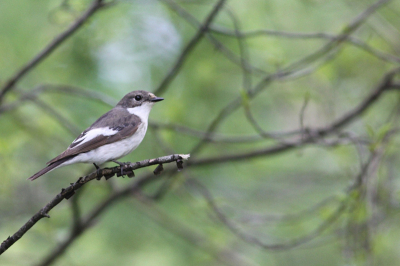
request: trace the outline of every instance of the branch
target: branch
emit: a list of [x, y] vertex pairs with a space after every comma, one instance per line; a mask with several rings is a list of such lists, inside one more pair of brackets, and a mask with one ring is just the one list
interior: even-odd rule
[[[192, 128], [177, 124], [169, 123], [164, 123], [149, 121], [149, 126], [155, 130], [164, 130], [173, 131], [180, 134], [202, 139], [205, 141], [213, 143], [239, 144], [244, 143], [259, 142], [264, 141], [269, 139], [276, 140], [280, 140], [284, 138], [294, 137], [298, 135], [302, 135], [306, 134], [309, 130], [305, 128], [303, 131], [298, 129], [294, 130], [282, 131], [265, 131], [261, 128], [257, 129], [262, 131], [258, 134], [252, 135], [233, 135], [218, 133], [213, 133], [212, 135], [208, 135], [207, 132], [198, 130]], [[351, 135], [351, 132], [342, 132], [339, 138], [342, 139], [348, 139], [350, 142], [355, 141], [359, 141], [363, 144], [369, 144], [368, 141], [359, 138], [355, 136]]]
[[[218, 50], [229, 60], [240, 67], [244, 61], [240, 58], [231, 50], [211, 34], [211, 30], [212, 26], [210, 25], [209, 29], [206, 33], [207, 38], [214, 46]], [[202, 27], [201, 23], [192, 15], [187, 11], [175, 2], [170, 0], [161, 0], [171, 9], [178, 14], [184, 19], [189, 22], [192, 26], [198, 29]], [[256, 73], [265, 75], [267, 72], [261, 69], [251, 65], [249, 62], [245, 61], [246, 68], [251, 70]]]
[[294, 248], [298, 246], [306, 243], [314, 239], [319, 236], [337, 221], [340, 217], [347, 207], [348, 200], [343, 200], [335, 210], [335, 211], [331, 213], [329, 217], [316, 228], [312, 231], [306, 235], [294, 239], [285, 243], [273, 244], [266, 244], [256, 237], [251, 235], [247, 233], [241, 229], [232, 221], [227, 217], [223, 213], [216, 204], [213, 197], [206, 187], [201, 184], [201, 183], [194, 179], [188, 179], [187, 183], [198, 190], [198, 191], [205, 199], [208, 204], [216, 215], [219, 220], [235, 235], [244, 241], [248, 243], [256, 245], [264, 249], [269, 250], [285, 250]]
[[117, 101], [106, 95], [95, 91], [91, 91], [86, 89], [69, 85], [51, 84], [44, 84], [36, 87], [28, 92], [21, 92], [17, 89], [15, 90], [22, 94], [15, 100], [10, 103], [4, 104], [0, 106], [0, 115], [6, 112], [11, 111], [19, 107], [24, 103], [28, 101], [35, 101], [41, 94], [46, 93], [60, 93], [80, 97], [86, 98], [97, 101], [108, 106], [115, 106]]
[[[107, 199], [94, 208], [92, 212], [84, 218], [77, 228], [70, 233], [69, 237], [61, 242], [55, 249], [48, 253], [48, 256], [40, 263], [37, 265], [44, 266], [51, 265], [56, 259], [64, 253], [73, 242], [91, 226], [97, 217], [109, 207], [117, 201], [130, 195], [139, 195], [140, 189], [150, 183], [160, 178], [158, 176], [150, 175], [146, 175], [136, 180], [136, 181], [131, 185], [110, 195]], [[214, 211], [216, 211], [219, 218], [225, 225], [228, 224], [231, 230], [245, 241], [253, 244], [260, 245], [264, 248], [269, 249], [276, 249], [280, 250], [293, 248], [297, 246], [313, 240], [323, 232], [336, 221], [344, 210], [346, 201], [339, 202], [339, 206], [332, 214], [332, 215], [315, 229], [305, 236], [298, 238], [286, 243], [269, 245], [263, 243], [255, 237], [249, 235], [240, 229], [226, 217], [224, 215], [218, 208], [208, 192], [206, 198]], [[364, 166], [360, 173], [356, 178], [356, 182], [345, 191], [349, 196], [351, 191], [358, 188], [358, 180], [362, 178], [366, 173]], [[307, 213], [312, 211], [327, 201], [332, 200], [332, 198], [327, 198], [327, 199], [307, 210], [303, 213]], [[189, 179], [187, 184], [193, 184], [194, 179]], [[184, 239], [189, 240], [192, 238], [181, 235]], [[194, 241], [189, 241], [193, 244], [197, 244], [200, 242]], [[294, 219], [289, 214], [288, 219]], [[204, 190], [200, 189], [204, 197]], [[172, 170], [166, 173], [173, 174]], [[366, 163], [367, 168], [371, 163]], [[202, 246], [197, 245], [202, 248]]]
[[154, 93], [157, 95], [161, 94], [165, 91], [167, 87], [172, 81], [175, 78], [190, 52], [193, 50], [208, 30], [210, 25], [224, 4], [226, 0], [219, 0], [210, 13], [207, 17], [202, 26], [198, 30], [191, 40], [186, 46], [172, 68], [171, 68], [169, 72], [165, 77]]
[[119, 200], [132, 196], [137, 200], [136, 207], [156, 223], [163, 227], [166, 227], [170, 233], [174, 234], [190, 244], [197, 247], [215, 257], [224, 264], [229, 265], [254, 265], [250, 261], [232, 250], [225, 248], [221, 248], [209, 239], [186, 225], [175, 219], [156, 207], [153, 200], [140, 193], [140, 189], [149, 181], [154, 180], [152, 175], [146, 175], [129, 186], [113, 193], [91, 211], [89, 215], [83, 219], [78, 231], [71, 231], [70, 235], [58, 245], [55, 249], [51, 250], [48, 254], [37, 266], [48, 266], [54, 263], [68, 248], [78, 237], [91, 227], [98, 216]]
[[398, 89], [396, 84], [392, 85], [392, 81], [395, 75], [400, 72], [400, 68], [396, 68], [385, 75], [379, 85], [356, 107], [326, 127], [312, 130], [308, 128], [308, 135], [302, 137], [296, 140], [282, 144], [279, 144], [275, 146], [257, 150], [246, 153], [236, 154], [232, 154], [224, 156], [220, 156], [212, 157], [191, 161], [190, 165], [199, 165], [219, 163], [246, 159], [256, 157], [275, 154], [287, 151], [307, 144], [312, 143], [316, 140], [334, 133], [346, 125], [352, 122], [356, 118], [360, 116], [368, 109], [387, 91]]
[[48, 115], [52, 117], [73, 136], [79, 135], [81, 131], [81, 129], [74, 124], [70, 122], [68, 118], [64, 117], [64, 115], [56, 109], [52, 107], [45, 102], [38, 98], [34, 99], [30, 100], [37, 105], [40, 108]]
[[197, 232], [187, 225], [174, 218], [175, 216], [171, 215], [159, 208], [154, 204], [154, 200], [145, 196], [138, 190], [131, 194], [138, 200], [140, 210], [144, 213], [156, 223], [167, 229], [167, 231], [181, 238], [190, 244], [195, 246], [213, 256], [221, 263], [225, 265], [255, 265], [255, 263], [239, 253], [229, 249], [220, 247], [221, 243], [216, 243], [205, 236]]
[[330, 41], [319, 49], [304, 58], [301, 59], [291, 65], [292, 68], [296, 68], [310, 61], [314, 61], [319, 58], [323, 55], [328, 53], [346, 40], [353, 33], [373, 14], [380, 8], [392, 0], [379, 0], [370, 6], [352, 20], [349, 24], [345, 26], [341, 33], [334, 39]]
[[94, 0], [88, 9], [75, 21], [71, 24], [69, 28], [60, 34], [53, 40], [41, 51], [35, 56], [25, 65], [9, 79], [6, 83], [0, 90], [0, 105], [6, 93], [10, 91], [19, 80], [36, 66], [49, 55], [61, 44], [68, 38], [77, 30], [98, 10], [103, 7], [107, 6], [109, 5], [102, 0]]
[[[306, 33], [296, 32], [278, 31], [266, 29], [247, 31], [240, 31], [237, 33], [230, 29], [217, 25], [219, 26], [215, 25], [210, 28], [212, 32], [226, 36], [238, 38], [251, 38], [263, 36], [271, 36], [284, 38], [299, 39], [309, 40], [312, 39], [322, 39], [333, 40], [337, 39], [337, 35], [335, 34], [323, 32], [316, 32]], [[343, 41], [350, 44], [363, 50], [373, 56], [385, 61], [397, 64], [400, 63], [400, 58], [392, 54], [386, 53], [371, 46], [362, 40], [356, 37], [349, 36]]]
[[[329, 42], [314, 52], [292, 63], [285, 68], [263, 78], [252, 90], [248, 92], [248, 96], [249, 100], [254, 98], [256, 96], [274, 81], [284, 79], [290, 77], [302, 75], [311, 73], [302, 66], [307, 63], [309, 64], [324, 56], [331, 58], [331, 54], [336, 52], [341, 44], [371, 15], [379, 8], [391, 0], [380, 0], [371, 5], [363, 12], [351, 21], [343, 31], [337, 37], [337, 38]], [[207, 138], [212, 135], [223, 120], [236, 110], [242, 106], [242, 96], [239, 96], [226, 105], [209, 125], [207, 128]], [[191, 155], [199, 152], [205, 143], [205, 139], [202, 139], [191, 151]]]
[[176, 162], [178, 169], [182, 169], [183, 160], [188, 159], [190, 155], [176, 154], [166, 156], [153, 159], [149, 159], [134, 163], [126, 164], [122, 170], [120, 165], [112, 168], [104, 168], [94, 172], [84, 177], [79, 178], [76, 182], [64, 189], [58, 194], [44, 207], [30, 219], [13, 235], [7, 238], [0, 246], [0, 255], [3, 253], [12, 245], [17, 241], [31, 228], [41, 219], [45, 217], [49, 217], [48, 212], [60, 203], [64, 199], [68, 199], [73, 196], [76, 190], [77, 190], [90, 181], [95, 179], [100, 180], [103, 176], [108, 179], [115, 175], [119, 176], [122, 172], [129, 176], [133, 174], [133, 170], [154, 165], [158, 165], [166, 163]]

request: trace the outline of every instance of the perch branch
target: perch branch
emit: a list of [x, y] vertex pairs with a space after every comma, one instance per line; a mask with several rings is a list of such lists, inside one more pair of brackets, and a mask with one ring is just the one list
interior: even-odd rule
[[[74, 192], [90, 181], [95, 179], [100, 180], [104, 176], [107, 180], [116, 174], [121, 174], [121, 166], [117, 166], [112, 168], [104, 168], [91, 173], [84, 177], [79, 178], [76, 182], [64, 189], [58, 194], [44, 207], [30, 219], [13, 235], [8, 237], [0, 246], [0, 255], [3, 253], [12, 245], [17, 241], [31, 228], [41, 219], [45, 217], [49, 217], [48, 212], [60, 203], [64, 199], [68, 199], [76, 193]], [[127, 164], [127, 165], [122, 167], [125, 174], [129, 175], [135, 170], [140, 168], [167, 163], [176, 162], [179, 170], [183, 160], [189, 159], [189, 155], [177, 154], [166, 156], [153, 159], [149, 159], [134, 163]]]

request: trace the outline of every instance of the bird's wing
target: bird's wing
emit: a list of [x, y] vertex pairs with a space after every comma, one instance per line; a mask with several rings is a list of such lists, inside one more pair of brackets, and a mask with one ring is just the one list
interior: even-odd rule
[[104, 145], [116, 142], [132, 136], [138, 129], [141, 123], [140, 117], [130, 114], [124, 109], [119, 110], [114, 108], [109, 112], [105, 114], [101, 117], [91, 126], [79, 135], [65, 151], [47, 163], [49, 165], [67, 157], [73, 156], [90, 151]]

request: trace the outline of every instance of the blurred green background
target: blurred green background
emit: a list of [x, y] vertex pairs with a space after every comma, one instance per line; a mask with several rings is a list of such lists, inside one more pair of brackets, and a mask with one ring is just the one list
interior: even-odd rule
[[[276, 140], [261, 138], [246, 117], [245, 106], [249, 103], [253, 116], [266, 132], [285, 132], [305, 128], [324, 127], [354, 108], [374, 89], [386, 73], [400, 63], [400, 1], [391, 1], [374, 13], [351, 36], [380, 52], [370, 53], [348, 42], [336, 43], [331, 50], [294, 68], [298, 76], [274, 80], [250, 102], [246, 96], [243, 78], [254, 87], [259, 81], [316, 51], [330, 40], [325, 38], [287, 38], [269, 34], [240, 39], [215, 32], [211, 35], [226, 47], [221, 51], [207, 35], [200, 40], [173, 81], [161, 95], [166, 100], [154, 106], [149, 120], [153, 123], [139, 148], [121, 160], [133, 162], [175, 153], [190, 153], [213, 120], [228, 103], [241, 97], [244, 104], [228, 116], [218, 127], [214, 142], [206, 142], [203, 148], [189, 159], [195, 164], [174, 175], [162, 174], [161, 179], [143, 188], [143, 194], [152, 195], [169, 179], [165, 197], [147, 205], [134, 197], [128, 197], [114, 203], [98, 217], [91, 227], [80, 236], [52, 265], [331, 265], [397, 265], [400, 258], [399, 194], [400, 190], [398, 141], [395, 134], [384, 148], [365, 188], [366, 196], [360, 191], [346, 192], [360, 171], [360, 167], [382, 142], [382, 135], [398, 127], [399, 92], [388, 91], [361, 116], [341, 130], [364, 142], [327, 145], [329, 139], [277, 154], [215, 164], [195, 165], [197, 160], [249, 152], [278, 145]], [[61, 189], [94, 169], [91, 165], [75, 165], [58, 169], [33, 182], [25, 180], [67, 147], [78, 134], [111, 108], [124, 94], [137, 89], [155, 91], [197, 30], [164, 1], [121, 1], [94, 14], [85, 25], [21, 80], [2, 102], [3, 108], [17, 101], [18, 105], [0, 113], [0, 241], [14, 233], [35, 213], [52, 199]], [[211, 25], [235, 34], [235, 29], [245, 32], [264, 29], [278, 32], [339, 34], [374, 1], [363, 0], [351, 1], [293, 0], [228, 0]], [[91, 0], [48, 1], [13, 0], [0, 2], [0, 80], [2, 84], [85, 11]], [[51, 219], [42, 219], [22, 238], [0, 257], [0, 265], [42, 265], [44, 259], [70, 235], [72, 223], [72, 199], [63, 202], [50, 212]], [[113, 178], [87, 184], [76, 197], [83, 218], [114, 192], [132, 184], [132, 179]], [[207, 188], [219, 210], [240, 231], [268, 245], [291, 243], [306, 236], [303, 245], [280, 250], [267, 249], [245, 241], [230, 231], [209, 205], [196, 182]], [[178, 1], [178, 5], [202, 23], [216, 1]], [[260, 70], [244, 75], [241, 54], [253, 66]], [[347, 207], [325, 228], [320, 228], [336, 211], [342, 203]], [[20, 96], [28, 92], [37, 92], [36, 97], [20, 102]], [[135, 171], [137, 177], [151, 173], [152, 167]], [[226, 48], [234, 54], [236, 63], [226, 57]], [[183, 126], [193, 131], [179, 130], [175, 125]], [[251, 139], [241, 143], [236, 137]], [[88, 92], [84, 98], [78, 91]]]

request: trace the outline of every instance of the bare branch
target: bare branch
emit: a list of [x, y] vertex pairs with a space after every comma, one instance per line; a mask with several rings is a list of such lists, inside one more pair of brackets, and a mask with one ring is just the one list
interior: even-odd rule
[[[270, 30], [266, 29], [249, 31], [245, 32], [241, 31], [237, 32], [224, 27], [219, 25], [214, 25], [209, 29], [215, 33], [233, 37], [242, 38], [250, 38], [264, 36], [270, 36], [286, 38], [305, 39], [309, 40], [312, 39], [326, 39], [332, 41], [339, 37], [335, 34], [322, 32], [308, 33], [293, 32], [281, 31]], [[350, 44], [363, 50], [371, 55], [376, 57], [381, 60], [397, 64], [400, 63], [400, 58], [395, 55], [384, 52], [372, 47], [362, 40], [356, 37], [352, 36], [348, 36], [344, 41]]]
[[[363, 12], [350, 22], [346, 28], [336, 39], [329, 42], [316, 51], [306, 56], [299, 60], [292, 63], [283, 69], [265, 77], [254, 87], [254, 89], [248, 92], [249, 99], [252, 99], [274, 81], [284, 79], [293, 76], [298, 77], [298, 75], [308, 74], [311, 72], [302, 66], [308, 64], [326, 55], [331, 59], [331, 55], [336, 53], [340, 44], [351, 34], [371, 15], [380, 7], [391, 0], [380, 0], [370, 6]], [[239, 96], [224, 107], [216, 117], [209, 125], [207, 128], [207, 137], [211, 136], [223, 120], [226, 118], [237, 109], [242, 106], [242, 97]], [[199, 153], [205, 142], [203, 138], [191, 151], [191, 154]], [[314, 70], [316, 68], [310, 68]]]
[[46, 114], [51, 116], [57, 121], [58, 121], [61, 126], [67, 129], [68, 132], [73, 136], [79, 135], [81, 131], [76, 125], [72, 123], [59, 112], [55, 109], [43, 101], [38, 98], [31, 99], [31, 101], [35, 103], [38, 106], [45, 111]]
[[210, 25], [224, 4], [226, 0], [219, 0], [207, 17], [202, 25], [190, 41], [183, 50], [181, 54], [178, 58], [174, 65], [170, 70], [161, 83], [155, 91], [155, 94], [158, 95], [162, 94], [166, 90], [168, 86], [176, 76], [183, 65], [187, 57], [190, 53], [197, 45], [204, 35], [208, 30]]
[[371, 5], [351, 21], [342, 31], [337, 37], [329, 42], [313, 53], [303, 58], [292, 64], [289, 69], [297, 68], [304, 64], [311, 62], [309, 61], [314, 61], [324, 55], [335, 49], [338, 45], [342, 43], [364, 23], [368, 17], [375, 13], [381, 7], [392, 0], [380, 0]]
[[[88, 229], [92, 226], [98, 216], [119, 200], [129, 195], [131, 190], [126, 189], [121, 191], [115, 192], [112, 194], [105, 200], [98, 205], [84, 218], [80, 220], [78, 227], [72, 227], [70, 234], [67, 239], [66, 239], [61, 243], [53, 250], [37, 265], [40, 266], [46, 266], [50, 265], [63, 254], [74, 241]], [[138, 182], [133, 183], [137, 184]]]
[[[251, 65], [250, 63], [240, 58], [232, 51], [216, 38], [207, 30], [206, 35], [207, 39], [213, 44], [215, 48], [219, 50], [226, 58], [238, 66], [242, 66], [243, 62], [245, 64], [247, 69], [251, 70], [255, 73], [266, 75], [266, 71]], [[201, 23], [192, 15], [175, 2], [170, 0], [161, 0], [165, 3], [174, 11], [196, 28], [201, 28]], [[212, 27], [212, 25], [209, 26]]]
[[[168, 228], [170, 232], [178, 236], [193, 245], [209, 253], [214, 256], [223, 263], [229, 265], [252, 265], [248, 259], [226, 248], [222, 249], [197, 232], [169, 216], [154, 206], [153, 200], [141, 194], [140, 192], [143, 187], [149, 183], [158, 179], [158, 176], [150, 175], [145, 175], [137, 180], [131, 185], [113, 193], [109, 196], [101, 203], [92, 210], [90, 214], [85, 217], [80, 224], [79, 230], [71, 231], [69, 237], [61, 242], [56, 248], [48, 253], [48, 256], [37, 266], [46, 266], [50, 265], [65, 252], [72, 243], [91, 226], [97, 217], [115, 203], [120, 200], [129, 196], [134, 196], [142, 206], [141, 210], [153, 220], [162, 226]], [[168, 171], [171, 176], [174, 172]], [[242, 262], [244, 259], [247, 263]]]
[[223, 214], [216, 204], [211, 194], [206, 187], [194, 179], [187, 180], [187, 182], [198, 190], [206, 200], [209, 205], [218, 218], [230, 231], [243, 240], [251, 244], [254, 244], [262, 248], [269, 250], [285, 250], [293, 248], [306, 243], [310, 241], [319, 236], [326, 230], [335, 222], [339, 219], [342, 213], [346, 210], [347, 206], [347, 202], [348, 201], [344, 200], [340, 203], [338, 208], [322, 223], [318, 227], [308, 234], [302, 237], [280, 244], [268, 244], [264, 243], [256, 237], [248, 234], [242, 230], [238, 228], [236, 224], [235, 224]]
[[308, 131], [308, 136], [289, 142], [289, 141], [284, 144], [279, 144], [275, 146], [257, 150], [246, 153], [237, 154], [233, 154], [225, 156], [218, 156], [191, 161], [191, 165], [198, 165], [220, 163], [230, 161], [241, 160], [256, 157], [270, 155], [280, 153], [286, 151], [314, 142], [316, 139], [327, 136], [336, 132], [343, 127], [351, 122], [356, 118], [360, 116], [378, 100], [382, 96], [384, 92], [397, 88], [396, 86], [392, 88], [392, 81], [395, 75], [400, 72], [400, 68], [396, 68], [385, 75], [379, 85], [356, 107], [338, 119], [334, 121], [329, 125], [325, 127]]
[[189, 243], [200, 248], [215, 257], [220, 262], [226, 265], [256, 265], [252, 261], [244, 257], [238, 253], [225, 248], [220, 247], [183, 223], [174, 218], [155, 206], [152, 200], [140, 193], [137, 189], [133, 194], [137, 200], [141, 203], [142, 206], [141, 210], [155, 222], [161, 226], [167, 228], [169, 232], [171, 232], [176, 235], [185, 240]]
[[[309, 101], [309, 95], [306, 95], [305, 99], [304, 100], [303, 105], [300, 111], [300, 117], [299, 115], [300, 125], [300, 130], [305, 133], [304, 120], [305, 111], [308, 105]], [[304, 136], [302, 133], [302, 138], [304, 138]]]
[[94, 0], [88, 9], [75, 21], [70, 25], [70, 27], [59, 35], [53, 40], [41, 51], [17, 72], [10, 78], [0, 90], [0, 105], [6, 93], [10, 91], [20, 79], [35, 67], [44, 59], [48, 56], [61, 44], [73, 34], [77, 30], [97, 11], [103, 7], [108, 5], [102, 0]]
[[211, 136], [207, 136], [207, 132], [202, 131], [190, 128], [182, 125], [167, 123], [162, 123], [150, 121], [148, 125], [157, 130], [161, 129], [173, 131], [193, 137], [205, 139], [205, 141], [213, 142], [230, 143], [241, 143], [261, 141], [263, 140], [259, 135], [237, 136], [230, 136], [222, 134], [214, 134]]
[[17, 241], [31, 228], [41, 219], [45, 217], [49, 217], [48, 212], [60, 203], [64, 199], [68, 199], [73, 196], [76, 190], [77, 190], [90, 181], [95, 179], [100, 180], [104, 176], [107, 180], [116, 174], [120, 176], [121, 170], [127, 175], [133, 173], [133, 170], [153, 165], [157, 165], [165, 163], [177, 162], [177, 164], [183, 160], [189, 158], [189, 155], [178, 154], [174, 154], [169, 156], [159, 157], [154, 159], [150, 159], [134, 163], [127, 164], [122, 170], [120, 165], [112, 168], [104, 168], [94, 172], [84, 177], [79, 178], [76, 182], [64, 189], [44, 207], [23, 225], [14, 235], [7, 238], [0, 246], [0, 255], [3, 253], [12, 245]]
[[[22, 93], [17, 99], [10, 103], [4, 104], [0, 106], [0, 115], [5, 112], [11, 111], [19, 107], [24, 103], [28, 101], [34, 101], [43, 93], [60, 93], [87, 98], [98, 101], [108, 106], [114, 106], [117, 101], [104, 94], [98, 92], [85, 89], [73, 86], [68, 85], [50, 84], [44, 84], [36, 87], [32, 91]], [[19, 89], [15, 91], [20, 91]]]

